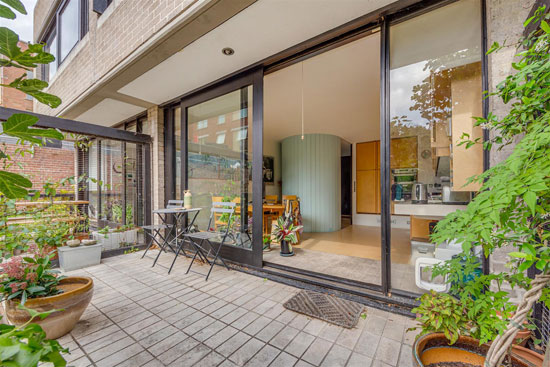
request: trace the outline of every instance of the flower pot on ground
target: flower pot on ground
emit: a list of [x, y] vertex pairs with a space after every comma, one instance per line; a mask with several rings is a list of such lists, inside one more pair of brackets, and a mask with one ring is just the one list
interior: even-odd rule
[[544, 356], [534, 351], [518, 345], [514, 345], [511, 351], [511, 355], [515, 358], [524, 363], [527, 363], [528, 366], [539, 367], [543, 365]]
[[[24, 306], [39, 312], [44, 312], [58, 309], [43, 320], [36, 319], [32, 322], [39, 324], [45, 332], [48, 339], [56, 339], [66, 334], [71, 331], [79, 320], [92, 298], [93, 292], [93, 280], [88, 277], [68, 277], [61, 280], [58, 287], [63, 293], [47, 297], [42, 297], [27, 299]], [[17, 326], [22, 325], [28, 322], [31, 317], [27, 311], [17, 308], [22, 302], [17, 299], [6, 300], [5, 309], [5, 313], [9, 322]]]
[[93, 244], [95, 245], [90, 245], [75, 247], [70, 247], [66, 246], [58, 248], [59, 260], [59, 265], [63, 271], [70, 271], [100, 264], [102, 245], [100, 244]]
[[292, 246], [288, 241], [282, 240], [281, 242], [281, 246], [280, 255], [283, 256], [294, 256], [294, 252], [292, 248]]
[[[459, 337], [455, 343], [450, 345], [447, 337], [442, 333], [430, 333], [422, 336], [415, 341], [412, 350], [413, 365], [416, 367], [444, 367], [448, 366], [459, 367], [483, 367], [485, 364], [485, 357], [490, 347], [485, 344], [480, 345], [479, 340], [465, 336]], [[536, 367], [541, 365], [533, 364], [521, 360], [512, 354], [510, 367]]]
[[14, 257], [1, 265], [0, 274], [0, 301], [5, 300], [5, 314], [11, 323], [17, 325], [24, 325], [31, 317], [27, 311], [19, 308], [20, 305], [41, 312], [56, 310], [43, 320], [32, 320], [41, 325], [46, 333], [48, 338], [53, 339], [60, 337], [70, 331], [79, 319], [92, 298], [93, 290], [93, 282], [91, 278], [83, 277], [68, 277], [60, 276], [58, 271], [51, 269], [51, 254], [45, 254], [43, 249], [33, 247], [30, 253], [35, 257]]
[[302, 229], [302, 225], [296, 226], [294, 225], [292, 216], [287, 217], [281, 216], [273, 226], [272, 231], [272, 238], [273, 236], [278, 243], [279, 241], [281, 245], [281, 249], [280, 256], [293, 256], [294, 254], [292, 247], [292, 245], [298, 243], [297, 232]]

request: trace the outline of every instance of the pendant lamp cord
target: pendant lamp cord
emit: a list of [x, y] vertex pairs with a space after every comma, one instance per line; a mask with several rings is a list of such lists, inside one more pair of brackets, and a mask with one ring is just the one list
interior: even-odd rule
[[304, 63], [302, 60], [301, 67], [301, 139], [304, 140]]

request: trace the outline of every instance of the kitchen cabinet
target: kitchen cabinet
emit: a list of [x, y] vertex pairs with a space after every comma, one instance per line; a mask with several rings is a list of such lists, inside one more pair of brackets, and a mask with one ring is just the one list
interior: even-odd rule
[[380, 160], [379, 156], [380, 148], [380, 141], [372, 141], [370, 142], [358, 143], [356, 146], [356, 170], [362, 171], [367, 170], [371, 170], [380, 169]]
[[380, 157], [379, 153], [380, 149], [380, 141], [372, 141], [370, 142], [358, 143], [356, 146], [356, 212], [363, 213], [380, 214]]
[[453, 141], [451, 166], [452, 172], [452, 191], [479, 191], [481, 183], [472, 183], [465, 185], [469, 177], [483, 173], [483, 149], [481, 143], [466, 149], [466, 145], [458, 146], [462, 135], [465, 133], [469, 134], [470, 139], [474, 140], [478, 138], [482, 138], [483, 133], [481, 127], [474, 127], [474, 117], [478, 116], [482, 116], [482, 92], [480, 87], [481, 83], [481, 68], [479, 63], [473, 63], [457, 68], [453, 71], [451, 81], [452, 117], [452, 143]]
[[358, 213], [363, 213], [380, 214], [380, 170], [358, 170], [356, 173], [356, 209]]

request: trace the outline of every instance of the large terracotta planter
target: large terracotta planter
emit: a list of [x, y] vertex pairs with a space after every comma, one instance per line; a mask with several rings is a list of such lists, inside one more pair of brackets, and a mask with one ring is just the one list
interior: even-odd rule
[[[51, 314], [43, 320], [32, 320], [43, 328], [46, 333], [48, 339], [56, 339], [66, 334], [71, 331], [79, 320], [92, 298], [93, 292], [93, 280], [88, 277], [68, 277], [61, 280], [59, 287], [64, 293], [48, 297], [28, 299], [25, 304], [26, 307], [42, 312], [55, 309], [60, 310]], [[29, 320], [30, 316], [27, 311], [18, 308], [19, 300], [10, 300], [6, 301], [5, 312], [8, 320], [15, 325], [21, 325], [25, 323]]]
[[[478, 340], [468, 337], [460, 337], [458, 341], [453, 345], [449, 345], [445, 336], [441, 333], [434, 333], [422, 336], [415, 341], [413, 348], [413, 365], [417, 367], [432, 367], [454, 366], [483, 367], [485, 362], [485, 357], [489, 347], [488, 345], [480, 345]], [[512, 358], [512, 367], [537, 367], [541, 365], [531, 364], [525, 360], [520, 360], [513, 353]]]
[[511, 354], [516, 358], [521, 361], [528, 365], [526, 366], [541, 367], [544, 360], [544, 356], [532, 350], [525, 348], [521, 346], [514, 345], [512, 348]]

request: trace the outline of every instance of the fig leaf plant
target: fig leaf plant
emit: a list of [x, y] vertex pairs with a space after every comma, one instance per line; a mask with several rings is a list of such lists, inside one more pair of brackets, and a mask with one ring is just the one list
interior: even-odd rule
[[[23, 231], [15, 231], [9, 221], [10, 213], [17, 212], [14, 200], [28, 197], [33, 183], [23, 175], [9, 169], [15, 165], [20, 166], [16, 158], [30, 153], [35, 146], [43, 146], [45, 139], [64, 140], [63, 134], [55, 129], [42, 129], [34, 127], [40, 118], [26, 113], [15, 113], [0, 123], [0, 133], [17, 139], [17, 148], [12, 152], [8, 152], [4, 145], [0, 146], [0, 237], [3, 247], [7, 243], [17, 246], [28, 239], [28, 234]], [[20, 326], [0, 325], [0, 364], [4, 366], [33, 367], [45, 362], [61, 367], [67, 365], [61, 353], [69, 352], [56, 341], [46, 339], [46, 334], [39, 325], [32, 323], [34, 319], [47, 317], [49, 313], [39, 313], [35, 310], [27, 309], [32, 319]], [[19, 36], [12, 30], [7, 27], [0, 27], [0, 67], [8, 67], [20, 69], [23, 74], [8, 84], [0, 84], [2, 86], [16, 89], [33, 97], [39, 102], [56, 109], [61, 103], [61, 99], [44, 91], [48, 83], [38, 79], [27, 78], [27, 72], [43, 64], [49, 64], [55, 60], [54, 56], [45, 51], [42, 44], [29, 44], [27, 49], [23, 50], [19, 45]], [[16, 13], [27, 14], [25, 7], [20, 0], [1, 0], [0, 9], [0, 17], [12, 20], [16, 19]]]

